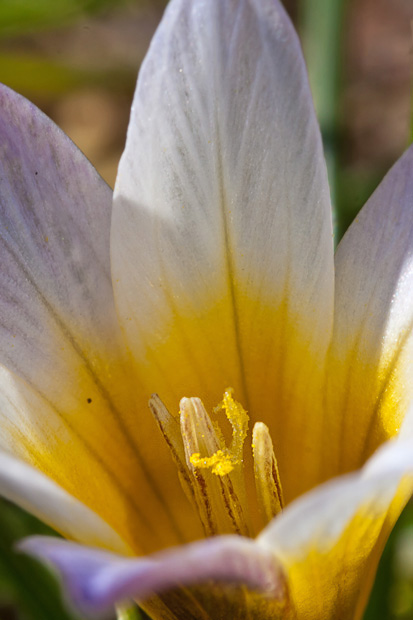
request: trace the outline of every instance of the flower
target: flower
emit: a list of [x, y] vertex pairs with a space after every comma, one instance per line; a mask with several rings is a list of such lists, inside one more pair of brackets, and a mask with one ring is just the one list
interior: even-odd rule
[[[56, 565], [74, 602], [87, 613], [100, 613], [122, 599], [136, 598], [153, 618], [276, 618], [306, 620], [361, 617], [384, 542], [413, 488], [413, 431], [411, 363], [413, 212], [413, 149], [406, 152], [380, 185], [340, 243], [334, 263], [329, 192], [320, 138], [298, 40], [278, 0], [171, 0], [140, 72], [124, 154], [121, 161], [114, 196], [76, 148], [40, 111], [4, 86], [0, 91], [0, 193], [1, 245], [0, 329], [1, 493], [49, 523], [70, 540], [31, 538], [21, 548]], [[219, 408], [231, 422], [232, 440], [212, 410], [225, 394]], [[253, 454], [247, 447], [248, 424], [253, 425]]]

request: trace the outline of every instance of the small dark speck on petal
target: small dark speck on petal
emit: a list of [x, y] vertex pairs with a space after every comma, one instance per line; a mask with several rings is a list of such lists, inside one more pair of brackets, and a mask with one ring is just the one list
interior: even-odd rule
[[87, 402], [88, 404], [92, 403], [92, 399], [91, 398], [87, 398]]

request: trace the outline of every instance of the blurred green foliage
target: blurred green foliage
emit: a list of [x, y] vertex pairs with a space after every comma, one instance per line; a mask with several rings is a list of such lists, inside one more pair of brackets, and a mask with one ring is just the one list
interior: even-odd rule
[[298, 18], [302, 42], [309, 73], [309, 77], [318, 118], [323, 137], [324, 151], [328, 169], [332, 202], [337, 216], [337, 180], [338, 168], [337, 159], [339, 106], [341, 79], [341, 53], [343, 30], [343, 22], [348, 1], [344, 0], [302, 0], [299, 4]]
[[111, 5], [118, 6], [128, 0], [1, 0], [0, 7], [0, 36], [10, 36], [20, 34], [37, 29], [60, 25], [62, 24], [66, 25], [81, 16], [99, 11]]
[[380, 563], [371, 597], [363, 620], [412, 620], [413, 616], [413, 503], [410, 503], [404, 511], [390, 537]]
[[[18, 45], [14, 50], [13, 40], [23, 41], [25, 36], [32, 36], [37, 32], [38, 37], [51, 28], [66, 28], [84, 18], [110, 10], [121, 10], [123, 6], [132, 4], [133, 0], [0, 0], [0, 80], [12, 88], [28, 97], [40, 97], [44, 99], [51, 96], [61, 95], [82, 87], [97, 87], [109, 84], [115, 90], [120, 90], [124, 84], [130, 81], [131, 73], [124, 69], [114, 70], [87, 68], [72, 65], [66, 58], [52, 57], [44, 52], [31, 49], [20, 49]], [[149, 0], [135, 0], [134, 4], [146, 5]]]
[[126, 83], [130, 83], [132, 76], [134, 81], [136, 72], [132, 73], [126, 70], [97, 70], [77, 68], [65, 65], [35, 54], [31, 55], [0, 53], [0, 69], [1, 81], [5, 83], [10, 87], [28, 97], [33, 96], [39, 96], [43, 99], [71, 92], [82, 87], [105, 87], [109, 84], [117, 91], [121, 91]]
[[5, 500], [0, 500], [0, 620], [75, 620], [75, 616], [69, 614], [61, 600], [59, 591], [54, 580], [48, 571], [34, 560], [15, 551], [15, 546], [18, 541], [30, 534], [36, 534], [49, 535], [54, 533], [48, 527], [33, 517]]

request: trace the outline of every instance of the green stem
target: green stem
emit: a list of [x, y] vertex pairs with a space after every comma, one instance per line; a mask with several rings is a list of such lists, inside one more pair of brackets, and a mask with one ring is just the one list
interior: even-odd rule
[[329, 178], [332, 203], [336, 208], [337, 198], [336, 194], [337, 176], [337, 139], [342, 51], [342, 43], [343, 21], [348, 0], [301, 0], [299, 7], [299, 20], [301, 27], [304, 54], [306, 59], [315, 106], [322, 133]]

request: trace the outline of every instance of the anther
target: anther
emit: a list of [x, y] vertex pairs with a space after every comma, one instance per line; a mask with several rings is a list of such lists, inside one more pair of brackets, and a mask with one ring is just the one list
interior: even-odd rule
[[193, 505], [197, 505], [195, 494], [194, 483], [186, 464], [185, 452], [182, 440], [179, 418], [175, 417], [171, 414], [157, 394], [153, 394], [149, 401], [149, 407], [160, 430], [170, 450], [173, 459], [178, 471], [178, 475], [183, 489], [186, 495]]
[[231, 474], [233, 467], [229, 454], [222, 440], [218, 435], [200, 399], [196, 398], [183, 398], [180, 403], [181, 417], [181, 429], [188, 468], [192, 472], [198, 491], [197, 495], [201, 501], [200, 510], [202, 520], [209, 528], [216, 529], [216, 533], [226, 533], [233, 532], [246, 535], [247, 531], [243, 508], [235, 490]]
[[258, 501], [261, 513], [267, 523], [274, 517], [281, 512], [284, 506], [283, 493], [276, 459], [273, 450], [273, 446], [268, 427], [263, 423], [259, 422], [254, 425], [253, 432], [253, 440], [252, 444], [253, 450], [255, 479]]

